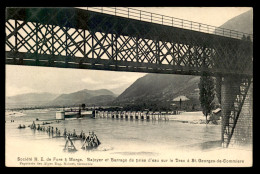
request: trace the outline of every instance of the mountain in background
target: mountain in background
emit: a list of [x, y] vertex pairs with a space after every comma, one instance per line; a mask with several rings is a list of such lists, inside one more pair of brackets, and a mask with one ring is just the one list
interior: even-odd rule
[[177, 97], [183, 95], [189, 99], [195, 104], [200, 104], [198, 99], [199, 95], [198, 85], [200, 77], [198, 76], [181, 75], [167, 74], [148, 74], [138, 79], [120, 95], [116, 99], [113, 103], [117, 105], [135, 104], [142, 103], [148, 103], [146, 104], [158, 102], [163, 103], [167, 102], [170, 103]]
[[113, 101], [116, 97], [116, 95], [112, 92], [106, 89], [94, 90], [88, 90], [86, 89], [72, 93], [59, 95], [59, 96], [47, 104], [49, 105], [53, 105], [58, 106], [56, 105], [63, 106], [68, 106], [85, 104], [88, 106], [89, 105], [106, 105]]
[[47, 93], [28, 93], [26, 94], [21, 94], [19, 95], [6, 97], [6, 107], [17, 107], [34, 106], [38, 106], [43, 105], [48, 102], [52, 101], [54, 99], [58, 96], [57, 94]]
[[253, 34], [253, 9], [252, 9], [233, 18], [229, 20], [222, 25], [221, 24], [220, 28], [224, 28], [234, 30], [241, 32], [247, 33], [249, 34]]
[[41, 106], [76, 106], [80, 105], [84, 103], [86, 106], [97, 105], [95, 106], [99, 105], [101, 106], [110, 104], [117, 96], [112, 92], [108, 90], [104, 89], [96, 90], [89, 90], [86, 89], [72, 93], [66, 94], [57, 95], [59, 94], [43, 93], [32, 93], [24, 94], [8, 97], [6, 97], [6, 108], [21, 108]]

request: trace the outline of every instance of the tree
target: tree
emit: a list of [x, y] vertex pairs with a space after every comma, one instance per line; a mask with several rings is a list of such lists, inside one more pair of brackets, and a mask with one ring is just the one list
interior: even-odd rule
[[212, 77], [206, 72], [203, 72], [200, 78], [199, 86], [200, 94], [199, 98], [202, 109], [204, 114], [206, 118], [206, 123], [208, 123], [207, 118], [211, 111], [214, 107], [214, 103], [213, 102], [215, 94], [214, 91], [215, 91], [214, 86], [214, 81]]
[[216, 83], [215, 81], [216, 86], [215, 91], [216, 91], [216, 95], [218, 99], [219, 104], [221, 104], [221, 91], [222, 81], [222, 77], [218, 76], [217, 78], [216, 76]]

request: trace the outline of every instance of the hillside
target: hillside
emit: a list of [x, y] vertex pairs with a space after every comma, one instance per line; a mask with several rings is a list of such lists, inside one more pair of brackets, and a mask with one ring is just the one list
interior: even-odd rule
[[58, 94], [44, 93], [31, 93], [13, 96], [11, 97], [6, 97], [6, 107], [9, 108], [33, 107], [44, 106], [76, 106], [80, 105], [84, 103], [88, 106], [95, 105], [106, 105], [111, 103], [116, 97], [116, 95], [112, 92], [108, 90], [104, 89], [96, 90], [91, 90], [83, 89], [85, 90], [78, 91], [73, 93], [57, 95]]
[[63, 94], [59, 96], [49, 103], [48, 105], [53, 105], [58, 106], [56, 105], [63, 106], [67, 106], [84, 104], [89, 105], [106, 105], [108, 104], [116, 98], [116, 95], [112, 92], [108, 90], [104, 89], [96, 90], [89, 90], [86, 89], [72, 93], [67, 94]]
[[57, 94], [47, 93], [26, 93], [28, 94], [23, 94], [14, 96], [6, 97], [6, 103], [7, 107], [9, 106], [13, 107], [11, 106], [39, 106], [51, 101], [57, 97]]
[[253, 34], [253, 10], [250, 10], [229, 20], [219, 27], [224, 28], [234, 30], [246, 33]]
[[194, 103], [198, 104], [199, 100], [198, 99], [198, 95], [199, 91], [197, 90], [200, 77], [196, 76], [170, 75], [172, 74], [148, 74], [143, 77], [138, 79], [119, 96], [116, 99], [113, 103], [119, 105], [134, 104], [141, 103], [145, 103], [147, 104], [156, 102], [165, 103], [171, 103], [173, 99], [181, 95], [184, 95], [190, 99]]

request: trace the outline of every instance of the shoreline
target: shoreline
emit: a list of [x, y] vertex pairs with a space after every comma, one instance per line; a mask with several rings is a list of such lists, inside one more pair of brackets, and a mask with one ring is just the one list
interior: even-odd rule
[[[172, 121], [184, 123], [197, 124], [206, 124], [206, 120], [204, 115], [203, 115], [202, 111], [195, 111], [193, 112], [181, 112], [180, 114], [174, 115], [167, 115], [168, 119], [168, 121]], [[5, 116], [8, 117], [20, 117], [25, 116], [27, 115], [23, 111], [11, 111], [7, 109], [5, 111]], [[218, 124], [207, 123], [210, 125], [218, 125], [221, 123], [218, 122]], [[54, 118], [50, 120], [55, 120], [55, 118]], [[42, 110], [40, 109], [35, 109], [38, 110]], [[44, 110], [46, 111], [46, 109], [41, 109]], [[33, 109], [31, 110], [36, 110], [34, 109]], [[48, 118], [47, 120], [49, 120]]]
[[[185, 123], [196, 124], [206, 124], [206, 118], [203, 114], [202, 111], [198, 111], [194, 112], [183, 112], [178, 115], [168, 115], [169, 120], [174, 121]], [[218, 125], [220, 124], [216, 124], [208, 123], [210, 125]], [[208, 117], [209, 119], [209, 116]]]

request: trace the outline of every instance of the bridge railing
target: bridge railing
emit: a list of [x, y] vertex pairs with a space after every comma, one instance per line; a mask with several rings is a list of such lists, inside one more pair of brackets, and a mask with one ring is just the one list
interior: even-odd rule
[[251, 34], [246, 33], [228, 29], [205, 24], [197, 22], [182, 19], [163, 15], [149, 12], [131, 8], [123, 7], [86, 7], [88, 11], [93, 11], [101, 13], [113, 15], [137, 20], [159, 24], [186, 29], [201, 32], [217, 35], [223, 36], [231, 38], [241, 39], [244, 37], [250, 37], [251, 40], [253, 40], [253, 35]]

